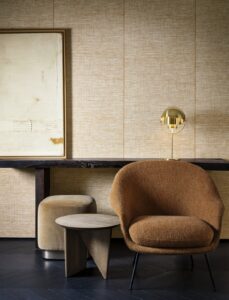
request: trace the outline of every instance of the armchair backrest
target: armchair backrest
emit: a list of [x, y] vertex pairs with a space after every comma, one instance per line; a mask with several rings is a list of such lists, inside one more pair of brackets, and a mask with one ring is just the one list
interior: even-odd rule
[[121, 169], [116, 175], [113, 184], [110, 198], [112, 207], [120, 218], [122, 229], [125, 232], [134, 218], [143, 215], [178, 215], [187, 216], [189, 215], [196, 216], [210, 224], [216, 230], [220, 230], [223, 211], [223, 204], [214, 183], [207, 172], [199, 167], [186, 162], [176, 161], [149, 161], [151, 160], [131, 163]]

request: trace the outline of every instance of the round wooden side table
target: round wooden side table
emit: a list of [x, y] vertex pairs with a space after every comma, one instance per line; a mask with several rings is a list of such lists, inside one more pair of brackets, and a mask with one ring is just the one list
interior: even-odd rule
[[65, 276], [68, 277], [76, 274], [86, 268], [87, 252], [88, 251], [101, 273], [104, 279], [107, 279], [109, 260], [109, 256], [110, 244], [112, 228], [119, 225], [119, 220], [116, 216], [101, 214], [94, 214], [78, 214], [63, 216], [56, 219], [55, 222], [64, 228], [65, 236]]

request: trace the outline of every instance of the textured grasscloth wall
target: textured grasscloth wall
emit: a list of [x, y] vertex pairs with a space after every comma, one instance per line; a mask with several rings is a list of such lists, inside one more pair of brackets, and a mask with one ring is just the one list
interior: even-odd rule
[[[197, 0], [196, 3], [196, 109], [195, 136], [196, 142], [195, 153], [196, 157], [221, 157], [229, 159], [229, 83], [228, 85], [229, 74], [229, 1], [225, 0]], [[222, 237], [229, 238], [229, 172], [210, 172], [216, 183], [220, 193], [224, 201], [226, 208], [224, 217]]]
[[[228, 94], [229, 32], [228, 23], [229, 1], [225, 0], [47, 0], [40, 1], [30, 0], [0, 0], [0, 28], [50, 28], [57, 27], [68, 28], [71, 32], [67, 47], [68, 59], [68, 153], [72, 157], [168, 157], [170, 153], [170, 135], [160, 127], [159, 119], [162, 112], [167, 106], [174, 105], [181, 107], [187, 115], [187, 125], [183, 131], [175, 137], [175, 157], [218, 157], [229, 158], [229, 122], [226, 114], [229, 107]], [[34, 236], [34, 176], [32, 171], [0, 170], [0, 236]], [[51, 190], [53, 194], [69, 193], [88, 193], [95, 197], [99, 211], [112, 212], [108, 202], [108, 196], [113, 178], [117, 170], [108, 169], [95, 170], [53, 169], [52, 174], [52, 183]], [[227, 207], [229, 207], [229, 172], [211, 172]], [[229, 213], [226, 211], [222, 237], [229, 237]]]
[[72, 66], [72, 152], [73, 157], [122, 157], [123, 153], [123, 42], [123, 0], [96, 0], [91, 1], [67, 0], [55, 0], [54, 25], [57, 27], [71, 28]]
[[229, 112], [229, 86], [228, 82], [229, 76], [229, 1], [197, 0], [196, 31], [196, 120], [196, 157], [225, 157], [229, 158], [229, 120], [228, 116]]
[[170, 148], [171, 137], [159, 122], [160, 116], [165, 108], [175, 105], [182, 108], [188, 116], [189, 121], [184, 131], [179, 135], [175, 137], [175, 155], [178, 157], [194, 157], [194, 129], [193, 125], [194, 107], [195, 79], [194, 75], [195, 69], [194, 61], [195, 55], [195, 41], [194, 37], [195, 27], [194, 1], [172, 0], [174, 1], [149, 1], [127, 0], [125, 7], [125, 93], [124, 143], [125, 156], [136, 157], [170, 157], [171, 147]]

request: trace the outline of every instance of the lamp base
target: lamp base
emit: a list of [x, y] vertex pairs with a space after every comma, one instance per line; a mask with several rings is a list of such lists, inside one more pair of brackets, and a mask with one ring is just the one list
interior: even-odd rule
[[170, 161], [170, 160], [174, 160], [177, 161], [181, 159], [177, 158], [165, 158], [165, 160]]

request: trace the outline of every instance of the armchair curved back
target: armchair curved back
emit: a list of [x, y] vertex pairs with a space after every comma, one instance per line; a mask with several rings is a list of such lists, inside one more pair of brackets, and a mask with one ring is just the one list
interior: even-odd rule
[[124, 237], [128, 235], [128, 229], [133, 219], [143, 215], [165, 215], [188, 216], [195, 216], [205, 221], [213, 227], [215, 231], [220, 232], [224, 207], [215, 185], [213, 181], [207, 172], [201, 168], [190, 163], [178, 161], [142, 161], [129, 164], [124, 167], [116, 174], [112, 187], [110, 198], [111, 204], [120, 219], [121, 227]]

